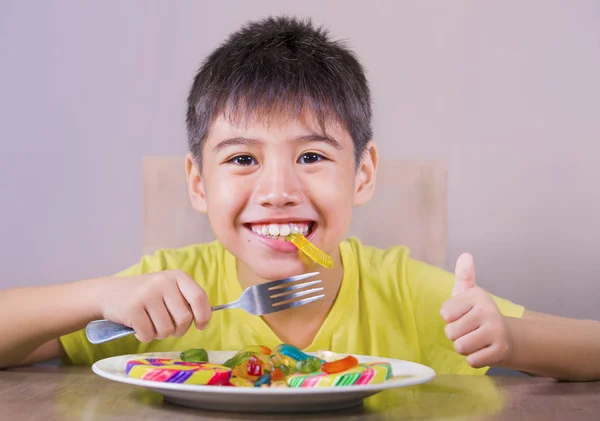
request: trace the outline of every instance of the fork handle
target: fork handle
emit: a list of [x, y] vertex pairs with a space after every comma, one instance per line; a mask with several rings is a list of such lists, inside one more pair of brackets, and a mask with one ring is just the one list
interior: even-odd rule
[[123, 337], [135, 333], [135, 330], [125, 325], [104, 319], [100, 320], [96, 320], [89, 323], [86, 327], [86, 335], [88, 340], [93, 344], [99, 344]]
[[211, 307], [211, 309], [213, 312], [219, 310], [231, 308], [235, 308], [239, 307], [239, 302], [237, 301], [236, 301], [229, 303], [215, 306]]

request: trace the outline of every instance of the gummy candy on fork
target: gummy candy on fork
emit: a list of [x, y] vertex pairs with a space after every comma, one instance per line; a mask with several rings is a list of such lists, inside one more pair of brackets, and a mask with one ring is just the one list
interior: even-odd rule
[[318, 264], [319, 264], [327, 268], [333, 268], [333, 261], [331, 257], [321, 250], [319, 249], [301, 234], [299, 233], [292, 233], [287, 238], [300, 250]]

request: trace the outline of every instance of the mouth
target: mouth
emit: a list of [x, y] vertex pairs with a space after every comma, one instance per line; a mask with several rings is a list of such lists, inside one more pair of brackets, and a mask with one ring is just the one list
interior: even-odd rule
[[316, 222], [312, 221], [293, 221], [295, 222], [283, 223], [269, 223], [265, 222], [244, 224], [247, 229], [248, 229], [258, 236], [267, 239], [271, 239], [285, 241], [287, 236], [293, 233], [299, 233], [308, 238], [316, 229]]

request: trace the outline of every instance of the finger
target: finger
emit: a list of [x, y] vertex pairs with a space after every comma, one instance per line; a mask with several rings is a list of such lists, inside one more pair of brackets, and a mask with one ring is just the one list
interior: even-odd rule
[[166, 307], [175, 326], [175, 329], [171, 336], [178, 337], [183, 336], [187, 331], [193, 319], [193, 314], [190, 306], [181, 294], [178, 288], [172, 288], [165, 292], [163, 299]]
[[481, 326], [481, 318], [479, 313], [473, 309], [455, 321], [450, 323], [446, 326], [444, 330], [446, 335], [450, 340], [455, 341], [461, 337], [466, 335], [471, 332], [477, 329]]
[[130, 327], [135, 330], [135, 337], [141, 342], [145, 343], [149, 342], [155, 338], [156, 334], [154, 327], [151, 321], [150, 317], [144, 308], [140, 307], [138, 310], [133, 312], [130, 318]]
[[201, 330], [205, 328], [211, 316], [211, 307], [206, 293], [195, 281], [186, 274], [182, 273], [177, 280], [178, 287], [181, 293], [191, 308], [193, 314], [195, 326]]
[[479, 328], [457, 339], [454, 343], [454, 347], [457, 352], [462, 355], [469, 355], [474, 353], [488, 346], [492, 343], [492, 338], [483, 328]]
[[467, 362], [471, 367], [476, 368], [480, 368], [499, 364], [501, 362], [498, 356], [499, 354], [497, 350], [495, 345], [491, 345], [483, 348], [467, 356]]
[[446, 323], [451, 323], [459, 319], [472, 310], [476, 302], [476, 289], [472, 289], [467, 291], [459, 296], [453, 297], [444, 303], [440, 310], [440, 314]]
[[465, 291], [476, 286], [475, 277], [474, 258], [468, 253], [463, 253], [458, 259], [455, 268], [455, 274], [456, 278], [454, 287], [452, 291], [453, 296]]
[[153, 324], [156, 334], [155, 338], [160, 339], [164, 339], [170, 336], [175, 331], [174, 323], [165, 305], [162, 298], [158, 301], [146, 304], [146, 310]]

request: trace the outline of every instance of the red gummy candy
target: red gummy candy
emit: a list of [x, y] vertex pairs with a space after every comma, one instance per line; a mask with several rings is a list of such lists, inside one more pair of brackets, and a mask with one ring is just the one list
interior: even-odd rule
[[331, 362], [324, 363], [321, 368], [322, 371], [329, 374], [341, 372], [352, 368], [358, 365], [358, 361], [355, 357], [351, 356], [347, 356], [347, 357]]
[[253, 354], [248, 361], [248, 365], [247, 372], [249, 376], [261, 376], [262, 374], [262, 362], [257, 358], [256, 358]]

